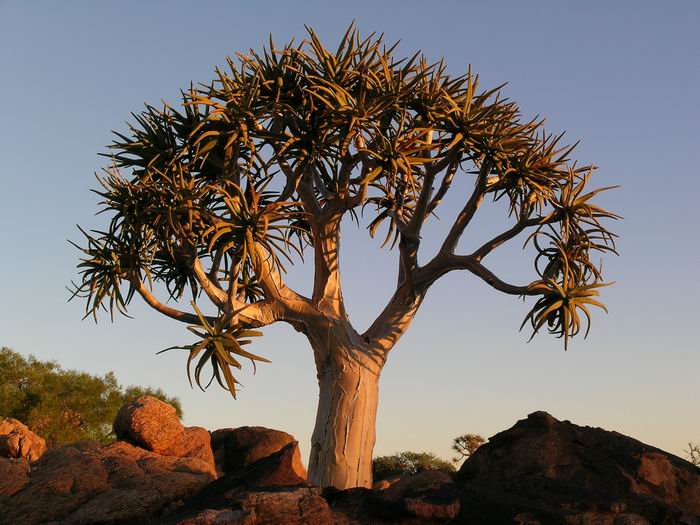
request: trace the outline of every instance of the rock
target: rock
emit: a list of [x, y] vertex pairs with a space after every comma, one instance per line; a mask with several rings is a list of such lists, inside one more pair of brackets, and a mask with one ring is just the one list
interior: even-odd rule
[[543, 412], [535, 412], [509, 429], [494, 436], [465, 462], [456, 476], [462, 505], [461, 520], [467, 523], [478, 518], [489, 523], [513, 523], [516, 516], [523, 523], [615, 524], [636, 523], [692, 523], [691, 519], [700, 519], [700, 469], [677, 457], [618, 433], [595, 428], [578, 426], [566, 421], [562, 422]]
[[214, 455], [210, 443], [210, 432], [201, 427], [184, 427], [184, 436], [162, 452], [163, 455], [182, 457], [189, 457], [199, 459], [207, 463], [214, 471], [215, 467]]
[[130, 442], [140, 447], [160, 455], [168, 456], [197, 458], [208, 463], [212, 472], [215, 472], [215, 466], [210, 434], [206, 429], [199, 427], [183, 427], [177, 415], [174, 407], [152, 396], [142, 396], [130, 402], [123, 405], [118, 412], [113, 425], [117, 438]]
[[201, 458], [161, 456], [124, 442], [117, 442], [105, 447], [95, 448], [91, 446], [83, 447], [86, 451], [70, 446], [51, 449], [29, 471], [29, 482], [13, 495], [0, 503], [0, 524], [31, 525], [50, 522], [70, 524], [142, 523], [160, 515], [196, 493], [214, 479], [213, 467]]
[[118, 412], [113, 425], [115, 434], [118, 439], [128, 441], [140, 447], [158, 454], [162, 454], [169, 449], [175, 447], [185, 439], [185, 432], [174, 407], [152, 396], [141, 396], [122, 406]]
[[424, 494], [414, 497], [408, 497], [404, 499], [404, 504], [407, 511], [418, 518], [425, 520], [452, 520], [459, 514], [460, 508], [460, 502], [456, 490], [453, 490], [446, 494], [435, 492], [428, 494]]
[[[200, 514], [206, 511], [226, 509], [231, 510], [240, 510], [243, 495], [255, 492], [268, 492], [277, 493], [281, 487], [298, 488], [306, 488], [310, 487], [304, 478], [297, 475], [294, 465], [295, 461], [294, 457], [298, 454], [298, 443], [294, 441], [275, 453], [233, 473], [224, 475], [209, 485], [168, 516], [164, 523], [177, 523], [184, 522], [189, 519], [206, 519]], [[260, 519], [256, 513], [255, 519]], [[246, 519], [252, 519], [249, 515]], [[288, 494], [283, 491], [279, 493]]]
[[[454, 483], [426, 487], [421, 491], [407, 491], [405, 495], [397, 499], [389, 499], [380, 492], [362, 488], [339, 490], [333, 487], [325, 488], [323, 494], [331, 508], [334, 525], [376, 525], [380, 524], [403, 525], [435, 525], [447, 523], [462, 523], [455, 520], [460, 511], [460, 502], [458, 493]], [[491, 522], [474, 521], [479, 524]]]
[[[291, 443], [296, 443], [294, 437], [287, 433], [262, 427], [251, 427], [246, 426], [233, 429], [229, 429], [213, 432], [213, 440], [215, 441], [214, 450], [224, 449], [222, 471], [231, 473], [246, 467], [261, 459], [269, 456]], [[294, 467], [297, 475], [306, 479], [306, 470], [301, 461], [300, 452], [295, 458]]]
[[0, 418], [0, 457], [7, 458], [24, 458], [31, 462], [37, 460], [43, 455], [46, 450], [46, 445], [45, 440], [33, 432], [25, 425], [16, 419], [10, 418]]
[[330, 509], [324, 498], [320, 496], [321, 489], [306, 487], [289, 488], [285, 487], [258, 491], [246, 491], [238, 493], [228, 500], [228, 504], [238, 509], [207, 509], [200, 512], [195, 516], [173, 522], [181, 525], [331, 525], [333, 521]]
[[412, 476], [404, 477], [383, 492], [382, 497], [395, 502], [401, 502], [406, 512], [421, 519], [434, 520], [451, 520], [459, 514], [460, 508], [460, 503], [457, 491], [450, 475], [441, 471], [433, 470], [421, 472]]
[[401, 498], [406, 494], [410, 492], [418, 492], [438, 488], [444, 485], [453, 485], [453, 481], [449, 474], [436, 470], [423, 471], [414, 475], [399, 477], [399, 479], [383, 492], [383, 496], [391, 500], [397, 500]]
[[34, 466], [29, 475], [29, 482], [19, 491], [7, 500], [0, 509], [0, 523], [18, 525], [31, 525], [45, 522], [65, 520], [73, 512], [92, 498], [109, 488], [107, 471], [100, 460], [71, 447], [60, 447], [49, 450]]
[[389, 488], [397, 483], [407, 476], [404, 475], [400, 475], [378, 480], [373, 482], [372, 490], [379, 491], [385, 490]]
[[195, 517], [178, 522], [178, 525], [255, 525], [255, 517], [250, 512], [243, 510], [213, 510], [209, 509], [202, 512]]
[[11, 496], [20, 490], [28, 481], [29, 463], [24, 459], [11, 459], [0, 457], [0, 496]]
[[230, 428], [220, 429], [212, 431], [210, 437], [211, 447], [213, 452], [215, 467], [217, 472], [217, 476], [219, 477], [225, 474], [226, 453], [225, 444], [226, 436], [235, 429]]

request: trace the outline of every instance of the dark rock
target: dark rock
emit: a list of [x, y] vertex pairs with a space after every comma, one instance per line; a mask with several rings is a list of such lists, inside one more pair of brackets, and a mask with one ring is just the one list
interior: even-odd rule
[[700, 515], [700, 469], [677, 457], [623, 435], [596, 428], [578, 426], [566, 421], [562, 422], [543, 412], [535, 412], [509, 429], [494, 436], [465, 462], [457, 474], [461, 503], [460, 523], [513, 523], [516, 518], [523, 523], [619, 524], [648, 522], [652, 524], [679, 523]]
[[453, 481], [449, 474], [442, 471], [434, 470], [428, 470], [409, 476], [404, 476], [400, 478], [388, 488], [384, 490], [382, 495], [391, 500], [398, 500], [408, 493], [425, 491], [426, 490], [439, 488], [446, 485], [453, 485]]
[[[263, 427], [252, 427], [244, 426], [239, 428], [218, 430], [212, 433], [212, 447], [221, 463], [216, 463], [225, 473], [233, 473], [252, 464], [261, 459], [269, 456], [291, 443], [296, 442], [293, 436], [284, 432]], [[306, 471], [303, 465], [299, 454], [295, 464], [295, 470], [300, 477], [306, 478]]]
[[163, 523], [178, 523], [183, 520], [193, 519], [205, 510], [240, 509], [240, 502], [241, 494], [276, 487], [310, 487], [303, 478], [297, 475], [294, 468], [294, 457], [299, 445], [294, 441], [275, 453], [231, 474], [226, 474], [213, 482], [169, 516]]
[[[453, 483], [423, 488], [417, 491], [408, 491], [399, 498], [388, 498], [380, 492], [364, 488], [341, 490], [331, 487], [324, 489], [323, 494], [331, 508], [334, 525], [439, 525], [453, 522], [459, 512], [460, 504], [458, 493]], [[476, 522], [481, 525], [489, 522]]]
[[250, 492], [246, 491], [237, 493], [229, 502], [239, 508], [235, 510], [230, 509], [218, 510], [209, 509], [199, 512], [196, 516], [178, 521], [177, 525], [304, 525], [332, 525], [333, 521], [329, 507], [318, 488], [302, 487], [291, 488], [287, 487]]

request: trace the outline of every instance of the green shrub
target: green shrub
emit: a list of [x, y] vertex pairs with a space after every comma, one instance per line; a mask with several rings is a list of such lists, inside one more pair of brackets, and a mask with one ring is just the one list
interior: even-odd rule
[[174, 406], [179, 417], [183, 416], [178, 398], [168, 397], [162, 390], [132, 386], [123, 389], [112, 372], [99, 376], [74, 370], [64, 370], [54, 361], [40, 361], [32, 356], [26, 357], [4, 346], [0, 351], [0, 417], [12, 417], [21, 421], [46, 440], [49, 446], [86, 440], [105, 442], [112, 440], [112, 423], [119, 408], [126, 401], [142, 395], [154, 396]]
[[434, 453], [405, 451], [388, 456], [377, 457], [373, 459], [373, 476], [375, 480], [380, 480], [403, 474], [413, 475], [426, 470], [442, 470], [450, 473], [455, 472], [455, 468], [453, 464], [436, 456]]

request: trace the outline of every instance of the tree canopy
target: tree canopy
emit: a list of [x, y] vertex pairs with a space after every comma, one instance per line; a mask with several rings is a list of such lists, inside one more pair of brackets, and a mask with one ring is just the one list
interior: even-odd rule
[[[405, 326], [400, 294], [421, 297], [432, 283], [448, 272], [464, 269], [503, 293], [536, 298], [521, 327], [529, 324], [534, 334], [545, 328], [567, 342], [590, 324], [590, 306], [606, 308], [596, 297], [604, 283], [593, 253], [615, 251], [614, 236], [600, 221], [618, 216], [593, 203], [596, 195], [609, 188], [587, 189], [595, 168], [572, 161], [574, 147], [562, 144], [562, 135], [546, 131], [542, 118], [523, 119], [517, 104], [499, 94], [502, 86], [481, 91], [476, 74], [449, 75], [443, 62], [431, 63], [419, 53], [403, 60], [393, 57], [396, 48], [374, 34], [364, 38], [351, 26], [334, 52], [326, 48], [311, 29], [307, 40], [279, 47], [270, 40], [269, 48], [238, 55], [210, 82], [183, 90], [179, 107], [147, 105], [112, 146], [113, 164], [100, 179], [102, 204], [110, 219], [105, 231], [86, 231], [81, 281], [75, 285], [75, 294], [87, 298], [87, 314], [95, 316], [100, 308], [123, 313], [136, 293], [160, 313], [194, 325], [200, 342], [184, 346], [189, 352], [188, 366], [197, 356], [196, 380], [207, 362], [213, 366], [213, 378], [235, 395], [236, 382], [230, 368], [241, 368], [240, 359], [263, 360], [242, 347], [259, 333], [249, 329], [282, 320], [304, 332], [310, 318], [320, 313], [328, 317], [345, 317], [337, 271], [336, 230], [344, 213], [367, 218], [369, 234], [399, 252], [397, 295], [363, 337], [369, 341], [397, 340]], [[421, 265], [418, 256], [423, 224], [435, 215], [456, 177], [468, 177], [474, 187], [435, 256]], [[526, 243], [534, 247], [536, 276], [529, 284], [513, 285], [496, 275], [482, 262], [494, 250], [522, 233], [528, 234]], [[464, 254], [458, 254], [458, 242], [485, 198], [506, 201], [513, 226]], [[316, 271], [313, 294], [309, 299], [287, 287], [281, 274], [311, 247]], [[169, 299], [180, 300], [189, 290], [192, 303], [205, 294], [219, 311], [216, 317], [173, 307], [155, 297], [161, 288]]]
[[49, 446], [86, 440], [108, 441], [113, 439], [112, 424], [119, 408], [127, 401], [143, 395], [154, 396], [174, 406], [179, 417], [183, 417], [181, 406], [177, 398], [167, 396], [162, 390], [135, 386], [121, 387], [112, 371], [100, 376], [74, 370], [64, 370], [56, 361], [41, 361], [32, 356], [26, 357], [4, 346], [0, 351], [0, 416], [12, 417], [21, 421], [46, 440]]

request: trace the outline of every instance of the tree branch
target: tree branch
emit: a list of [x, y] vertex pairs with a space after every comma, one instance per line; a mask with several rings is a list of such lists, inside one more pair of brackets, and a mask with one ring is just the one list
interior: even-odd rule
[[439, 250], [439, 254], [449, 254], [453, 253], [460, 238], [466, 227], [472, 219], [483, 199], [489, 173], [491, 169], [491, 164], [487, 159], [482, 164], [474, 190], [470, 198], [458, 216]]
[[512, 295], [537, 295], [538, 293], [530, 290], [528, 286], [518, 286], [510, 284], [502, 280], [472, 256], [461, 256], [450, 254], [434, 258], [430, 263], [418, 271], [417, 281], [427, 288], [434, 282], [442, 276], [454, 270], [466, 270], [472, 273], [497, 290]]
[[215, 305], [222, 310], [229, 300], [226, 292], [215, 284], [209, 277], [203, 268], [200, 259], [195, 255], [190, 257], [191, 262], [190, 266], [196, 279], [200, 286], [207, 296]]
[[343, 319], [346, 317], [340, 279], [339, 259], [340, 243], [340, 228], [342, 217], [342, 211], [336, 211], [332, 213], [325, 213], [313, 227], [314, 245], [314, 280], [312, 298], [313, 305], [325, 315], [331, 318]]
[[[198, 324], [201, 322], [197, 316], [197, 315], [181, 311], [168, 306], [160, 302], [151, 292], [142, 281], [138, 277], [134, 276], [128, 279], [133, 287], [145, 301], [150, 306], [157, 311], [171, 318], [185, 323], [194, 324]], [[212, 317], [204, 317], [211, 322], [215, 321]]]
[[459, 164], [457, 161], [449, 165], [448, 170], [443, 178], [439, 188], [430, 202], [427, 209], [427, 214], [432, 213], [442, 200], [451, 186]]
[[362, 336], [365, 342], [369, 344], [373, 351], [379, 354], [382, 359], [386, 359], [387, 354], [409, 327], [425, 295], [427, 288], [418, 290], [413, 283], [406, 281], [398, 286], [394, 294], [380, 314]]
[[[260, 247], [256, 245], [255, 263], [256, 267], [255, 272], [265, 295], [266, 300], [257, 302], [250, 306], [258, 305], [262, 308], [267, 307], [269, 311], [268, 315], [274, 320], [280, 320], [292, 323], [302, 323], [310, 318], [318, 315], [318, 311], [313, 307], [310, 300], [288, 287], [277, 270], [271, 264], [269, 255]], [[252, 315], [245, 310], [243, 315]]]
[[557, 222], [561, 219], [561, 214], [553, 212], [544, 217], [537, 217], [518, 221], [513, 227], [488, 241], [475, 251], [469, 256], [478, 262], [500, 245], [515, 237], [527, 228], [536, 226], [540, 226]]

